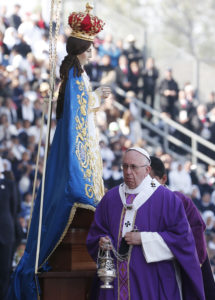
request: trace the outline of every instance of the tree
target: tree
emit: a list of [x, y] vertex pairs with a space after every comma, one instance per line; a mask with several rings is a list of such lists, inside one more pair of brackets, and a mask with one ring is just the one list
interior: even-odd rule
[[184, 0], [163, 0], [160, 4], [160, 9], [159, 16], [162, 22], [163, 26], [163, 32], [166, 38], [172, 43], [187, 50], [190, 53], [199, 60], [211, 63], [215, 63], [215, 39], [213, 30], [215, 23], [214, 19], [215, 11], [215, 5], [213, 0], [208, 0], [202, 1], [198, 0], [194, 1]]
[[182, 48], [194, 56], [197, 60], [209, 63], [215, 63], [215, 37], [214, 33], [215, 21], [215, 0], [203, 0], [205, 1], [197, 0], [193, 1], [187, 0], [102, 0], [105, 5], [137, 22], [142, 26], [147, 26], [149, 31], [152, 32], [152, 31], [161, 33], [164, 39], [167, 40], [176, 46]]

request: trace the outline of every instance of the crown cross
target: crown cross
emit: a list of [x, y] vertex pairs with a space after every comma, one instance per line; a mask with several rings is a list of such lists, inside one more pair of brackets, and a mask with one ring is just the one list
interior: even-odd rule
[[93, 6], [91, 6], [88, 2], [86, 5], [86, 11], [89, 15], [90, 13], [93, 8]]

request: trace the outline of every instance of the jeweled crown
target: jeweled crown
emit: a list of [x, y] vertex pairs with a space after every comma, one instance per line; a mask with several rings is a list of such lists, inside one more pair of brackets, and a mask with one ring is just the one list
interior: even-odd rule
[[81, 39], [91, 41], [93, 41], [96, 35], [97, 34], [102, 30], [105, 23], [100, 19], [96, 16], [94, 16], [90, 13], [93, 8], [88, 2], [86, 5], [86, 11], [84, 12], [72, 12], [68, 19], [68, 22], [72, 30], [71, 36]]

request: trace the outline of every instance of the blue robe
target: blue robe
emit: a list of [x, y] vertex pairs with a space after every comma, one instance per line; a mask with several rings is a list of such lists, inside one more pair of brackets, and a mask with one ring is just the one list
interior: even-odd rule
[[[129, 284], [128, 288], [129, 294], [127, 299], [166, 300], [181, 300], [180, 291], [176, 275], [175, 262], [179, 265], [181, 272], [183, 300], [205, 300], [202, 277], [200, 266], [193, 236], [187, 220], [182, 202], [176, 195], [161, 185], [137, 211], [135, 223], [140, 232], [157, 232], [163, 239], [175, 257], [175, 260], [164, 260], [156, 262], [147, 263], [141, 245], [133, 246], [128, 264], [127, 272], [129, 280]], [[98, 241], [101, 236], [109, 236], [115, 249], [119, 250], [120, 224], [121, 217], [124, 209], [119, 192], [119, 186], [108, 192], [103, 198], [97, 207], [94, 220], [89, 232], [87, 239], [87, 248], [93, 259], [96, 261], [98, 252]], [[118, 277], [113, 281], [114, 289], [100, 289], [98, 282], [94, 287], [94, 296], [93, 300], [119, 300], [119, 284]], [[116, 269], [119, 266], [115, 260], [115, 262]]]
[[[89, 101], [90, 97], [82, 76], [73, 78], [73, 70], [71, 68], [65, 92], [64, 109], [62, 117], [58, 122], [56, 130], [48, 158], [46, 170], [45, 190], [44, 197], [40, 252], [39, 259], [39, 271], [42, 272], [48, 270], [47, 260], [63, 238], [74, 216], [77, 207], [83, 207], [87, 209], [94, 209], [99, 200], [96, 191], [99, 187], [95, 183], [94, 179], [95, 169], [95, 163], [93, 162], [91, 150], [96, 151], [90, 148], [88, 126]], [[38, 280], [34, 270], [36, 256], [39, 215], [41, 193], [40, 188], [35, 203], [25, 252], [13, 274], [8, 297], [8, 300], [36, 300], [39, 290]]]

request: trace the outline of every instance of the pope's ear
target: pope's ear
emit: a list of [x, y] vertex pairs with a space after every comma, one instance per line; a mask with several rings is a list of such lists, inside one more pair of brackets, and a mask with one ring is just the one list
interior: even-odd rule
[[161, 183], [163, 186], [166, 182], [167, 180], [167, 176], [168, 175], [164, 174], [161, 179]]
[[[151, 170], [151, 166], [148, 166], [146, 167], [148, 175], [150, 175]], [[152, 175], [151, 177], [153, 178]]]

